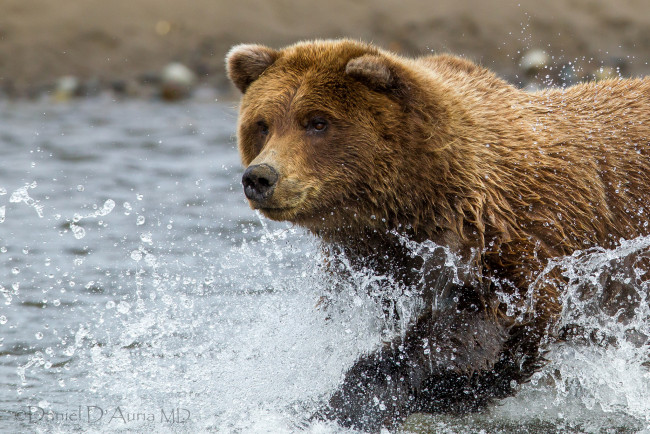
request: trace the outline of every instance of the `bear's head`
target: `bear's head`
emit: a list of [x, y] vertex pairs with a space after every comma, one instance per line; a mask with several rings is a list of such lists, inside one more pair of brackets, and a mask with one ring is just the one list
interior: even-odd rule
[[[292, 221], [318, 233], [333, 228], [340, 230], [358, 227], [391, 229], [403, 224], [409, 225], [431, 206], [432, 196], [422, 189], [435, 165], [435, 150], [422, 145], [444, 134], [444, 124], [445, 108], [436, 101], [431, 90], [420, 91], [428, 77], [420, 77], [417, 68], [408, 68], [408, 61], [364, 43], [345, 40], [298, 43], [281, 51], [259, 45], [238, 45], [227, 55], [227, 69], [230, 79], [243, 94], [240, 110], [238, 136], [240, 154], [246, 167], [243, 177], [244, 190], [252, 208], [260, 210], [268, 219]], [[438, 142], [443, 143], [448, 139], [440, 137]]]

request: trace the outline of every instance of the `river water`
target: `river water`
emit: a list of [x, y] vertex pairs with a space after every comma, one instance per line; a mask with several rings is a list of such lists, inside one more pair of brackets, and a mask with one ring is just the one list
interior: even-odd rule
[[[381, 276], [355, 275], [339, 280], [323, 269], [324, 259], [317, 240], [298, 228], [265, 220], [247, 207], [240, 185], [241, 169], [235, 143], [236, 103], [223, 103], [205, 95], [178, 106], [140, 100], [114, 101], [107, 96], [58, 104], [48, 102], [0, 102], [0, 432], [346, 432], [334, 424], [307, 421], [311, 412], [326, 400], [358, 355], [378, 347], [387, 326], [376, 289], [386, 288]], [[572, 280], [562, 320], [607, 337], [608, 344], [578, 341], [549, 346], [549, 364], [514, 396], [475, 416], [415, 416], [407, 422], [406, 428], [422, 432], [597, 432], [650, 430], [650, 378], [647, 345], [627, 339], [631, 332], [650, 336], [648, 305], [645, 298], [627, 321], [614, 320], [597, 307], [599, 277], [615, 260], [647, 253], [650, 240], [639, 238], [611, 251], [596, 250], [556, 261]], [[578, 294], [585, 282], [594, 284], [595, 291], [589, 299]], [[640, 298], [648, 291], [642, 280], [634, 288]], [[331, 294], [328, 309], [319, 304], [322, 294]]]

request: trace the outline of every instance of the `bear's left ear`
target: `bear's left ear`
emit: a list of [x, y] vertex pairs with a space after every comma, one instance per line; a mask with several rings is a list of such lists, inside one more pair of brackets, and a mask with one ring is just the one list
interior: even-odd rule
[[395, 68], [388, 59], [380, 55], [368, 54], [349, 60], [345, 70], [346, 74], [362, 82], [371, 88], [380, 91], [387, 91], [398, 92], [404, 84], [400, 78]]
[[254, 44], [241, 44], [233, 47], [226, 56], [226, 67], [229, 78], [242, 93], [245, 93], [248, 87], [270, 66], [276, 61], [279, 56], [279, 52], [268, 47]]

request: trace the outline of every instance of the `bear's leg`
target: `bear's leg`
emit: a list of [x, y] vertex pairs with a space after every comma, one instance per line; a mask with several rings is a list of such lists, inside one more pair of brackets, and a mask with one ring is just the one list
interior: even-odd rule
[[[373, 353], [360, 359], [347, 373], [341, 387], [331, 398], [323, 416], [338, 420], [342, 425], [368, 431], [378, 431], [382, 426], [390, 428], [403, 421], [409, 414], [420, 411], [470, 411], [478, 408], [488, 400], [483, 393], [476, 393], [476, 374], [492, 370], [500, 361], [504, 344], [509, 336], [495, 319], [484, 310], [475, 309], [457, 310], [458, 306], [440, 311], [424, 313], [403, 338], [399, 338]], [[479, 383], [489, 377], [478, 375]], [[486, 388], [485, 384], [478, 387]]]

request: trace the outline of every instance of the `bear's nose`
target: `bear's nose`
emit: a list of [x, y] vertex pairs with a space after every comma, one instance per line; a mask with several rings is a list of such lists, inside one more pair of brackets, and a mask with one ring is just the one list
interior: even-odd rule
[[279, 177], [278, 172], [271, 166], [267, 164], [261, 164], [257, 165], [249, 166], [245, 171], [242, 178], [242, 183], [244, 187], [244, 191], [247, 198], [256, 202], [262, 202], [268, 198], [272, 193]]

